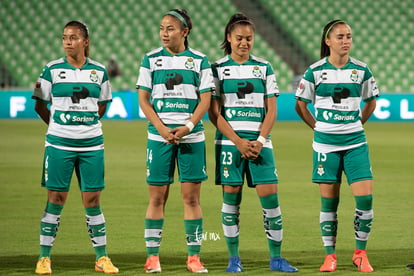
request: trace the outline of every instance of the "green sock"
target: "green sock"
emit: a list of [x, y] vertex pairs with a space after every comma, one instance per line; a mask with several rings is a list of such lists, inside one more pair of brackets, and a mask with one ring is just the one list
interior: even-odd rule
[[200, 255], [202, 239], [203, 229], [203, 220], [201, 217], [200, 219], [184, 220], [185, 231], [186, 235], [187, 246], [188, 252], [188, 256], [199, 255]]
[[86, 222], [89, 235], [96, 255], [97, 261], [100, 257], [108, 255], [106, 249], [106, 223], [100, 207], [99, 205], [94, 207], [89, 207], [85, 208], [86, 214]]
[[222, 224], [224, 236], [228, 251], [230, 257], [239, 257], [239, 211], [240, 205], [242, 198], [242, 193], [231, 193], [223, 192], [222, 218]]
[[356, 241], [356, 248], [362, 250], [366, 250], [367, 243], [369, 235], [371, 230], [373, 218], [373, 211], [372, 206], [373, 198], [372, 193], [371, 195], [359, 196], [355, 196], [356, 206], [355, 214], [354, 219], [354, 225]]
[[50, 259], [51, 254], [51, 250], [57, 234], [59, 226], [61, 213], [64, 206], [52, 203], [48, 201], [46, 205], [40, 225], [40, 252], [39, 259], [43, 257], [49, 257]]
[[147, 257], [151, 255], [158, 256], [159, 254], [160, 246], [162, 235], [164, 220], [165, 219], [148, 219], [146, 218], [144, 222], [145, 224], [145, 232], [144, 236], [146, 245]]
[[335, 254], [335, 250], [337, 231], [337, 223], [338, 225], [337, 216], [337, 210], [339, 203], [339, 197], [335, 198], [329, 198], [321, 197], [320, 225], [320, 229], [325, 250], [325, 254]]
[[283, 233], [283, 228], [282, 217], [279, 205], [278, 199], [278, 195], [279, 194], [276, 193], [266, 196], [260, 198], [261, 205], [263, 209], [264, 219], [264, 226], [267, 238], [271, 258], [280, 257], [281, 255], [281, 248]]

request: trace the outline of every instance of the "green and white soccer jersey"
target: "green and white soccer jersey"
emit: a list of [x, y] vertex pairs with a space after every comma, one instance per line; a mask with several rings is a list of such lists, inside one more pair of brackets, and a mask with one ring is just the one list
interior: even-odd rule
[[[240, 137], [251, 140], [256, 140], [260, 133], [261, 125], [266, 115], [265, 102], [265, 98], [278, 96], [279, 92], [274, 72], [272, 66], [265, 60], [254, 56], [250, 56], [249, 60], [242, 64], [236, 63], [230, 56], [226, 56], [212, 65], [213, 75], [216, 87], [212, 97], [218, 99], [222, 102], [222, 107], [221, 111], [223, 116]], [[216, 143], [234, 144], [218, 131], [216, 133]], [[269, 139], [265, 146], [271, 146]]]
[[[184, 125], [188, 122], [200, 101], [200, 94], [214, 90], [214, 85], [211, 71], [211, 67], [205, 55], [193, 49], [189, 48], [179, 54], [173, 55], [167, 51], [163, 46], [148, 53], [143, 57], [137, 82], [137, 88], [145, 90], [151, 93], [151, 102], [155, 111], [163, 123], [171, 128]], [[201, 120], [194, 128], [192, 132], [184, 137], [180, 142], [184, 143], [195, 142], [199, 142], [204, 140], [204, 128]], [[159, 141], [164, 141], [154, 126], [149, 122], [148, 133], [149, 139]]]
[[357, 147], [366, 143], [366, 139], [361, 120], [361, 111], [360, 104], [361, 100], [365, 101], [369, 101], [378, 96], [379, 92], [376, 82], [371, 72], [366, 64], [351, 57], [347, 64], [341, 68], [336, 68], [328, 62], [328, 58], [324, 58], [309, 67], [302, 79], [296, 92], [296, 99], [314, 104], [315, 112], [316, 126], [315, 124], [313, 147], [316, 152], [325, 153], [336, 151], [345, 150]]
[[88, 58], [85, 64], [80, 69], [74, 67], [67, 62], [65, 58], [61, 58], [47, 64], [43, 70], [37, 82], [32, 98], [40, 100], [46, 103], [51, 103], [50, 111], [51, 115], [46, 137], [46, 146], [52, 146], [60, 149], [76, 151], [83, 151], [98, 150], [103, 148], [103, 137], [101, 125], [98, 112], [98, 103], [103, 103], [110, 102], [112, 98], [110, 85], [106, 69], [103, 65]]
[[[260, 133], [261, 126], [266, 114], [265, 101], [266, 98], [278, 96], [279, 92], [274, 72], [270, 64], [265, 60], [252, 56], [247, 61], [242, 64], [237, 63], [229, 55], [212, 64], [213, 75], [216, 86], [216, 90], [213, 93], [213, 98], [221, 102], [221, 114], [239, 136], [244, 139], [252, 140], [256, 140]], [[272, 184], [278, 182], [272, 144], [271, 140], [267, 139], [258, 158], [254, 160], [247, 160], [243, 158], [234, 143], [217, 130], [215, 142], [216, 160], [216, 184], [221, 185], [242, 185], [245, 177], [249, 187], [254, 187], [259, 184]]]

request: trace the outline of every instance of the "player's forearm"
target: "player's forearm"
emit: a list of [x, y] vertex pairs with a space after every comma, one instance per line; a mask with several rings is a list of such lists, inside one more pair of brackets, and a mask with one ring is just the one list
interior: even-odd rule
[[370, 117], [375, 110], [376, 106], [376, 101], [374, 98], [373, 100], [366, 102], [361, 112], [361, 121], [363, 125]]
[[316, 121], [314, 117], [312, 115], [307, 107], [307, 105], [305, 102], [297, 101], [296, 106], [295, 104], [295, 109], [297, 113], [300, 117], [310, 128], [314, 129], [315, 127]]
[[49, 125], [50, 117], [50, 111], [45, 103], [44, 103], [40, 101], [36, 101], [35, 108], [36, 113], [37, 113], [44, 122], [48, 125]]
[[211, 92], [207, 92], [200, 95], [200, 102], [197, 106], [193, 113], [193, 114], [190, 119], [191, 122], [195, 125], [197, 124], [208, 111], [210, 107], [211, 97]]
[[274, 97], [266, 99], [266, 114], [261, 126], [260, 132], [260, 136], [267, 138], [272, 129], [277, 116], [276, 99], [277, 98]]

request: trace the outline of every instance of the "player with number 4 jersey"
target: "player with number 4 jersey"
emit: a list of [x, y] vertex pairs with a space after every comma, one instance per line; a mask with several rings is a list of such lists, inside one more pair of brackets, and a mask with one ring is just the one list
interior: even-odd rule
[[154, 273], [161, 272], [161, 268], [159, 255], [164, 221], [164, 211], [169, 193], [170, 186], [174, 181], [175, 166], [178, 167], [179, 177], [184, 208], [184, 224], [188, 252], [187, 261], [187, 271], [198, 273], [204, 273], [209, 272], [200, 261], [200, 257], [203, 228], [203, 220], [200, 203], [201, 182], [207, 179], [204, 127], [201, 120], [207, 111], [210, 103], [211, 92], [214, 88], [210, 65], [205, 55], [193, 49], [188, 47], [188, 36], [192, 28], [192, 23], [187, 11], [180, 9], [173, 9], [164, 14], [161, 20], [159, 33], [162, 46], [146, 54], [143, 58], [140, 69], [137, 85], [140, 107], [148, 120], [148, 136], [146, 164], [147, 168], [146, 174], [149, 191], [149, 201], [145, 217], [145, 240], [147, 252], [147, 259], [144, 267], [146, 273]]

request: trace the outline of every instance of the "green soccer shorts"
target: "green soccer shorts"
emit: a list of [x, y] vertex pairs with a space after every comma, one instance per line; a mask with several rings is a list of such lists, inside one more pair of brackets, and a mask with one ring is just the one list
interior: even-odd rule
[[71, 181], [74, 169], [78, 180], [78, 184], [82, 192], [103, 190], [105, 186], [104, 179], [104, 149], [100, 150], [83, 152], [62, 150], [49, 146], [45, 148], [43, 167], [42, 182], [42, 186], [47, 188], [48, 190], [61, 191], [69, 191]]
[[205, 142], [187, 143], [180, 143], [177, 145], [168, 144], [164, 142], [156, 141], [148, 139], [147, 148], [146, 164], [147, 172], [147, 183], [151, 185], [168, 185], [173, 183], [176, 163], [178, 167], [179, 177], [179, 182], [190, 182], [195, 183], [207, 180]]
[[273, 150], [272, 148], [263, 147], [259, 156], [259, 157], [254, 160], [248, 160], [241, 157], [241, 154], [234, 145], [215, 145], [216, 173], [216, 177], [215, 181], [216, 185], [243, 185], [245, 177], [249, 188], [250, 187], [254, 187], [259, 184], [271, 184], [278, 183], [278, 179], [275, 160]]
[[326, 153], [319, 153], [313, 150], [313, 166], [312, 181], [315, 183], [342, 183], [342, 172], [344, 172], [347, 178], [349, 185], [355, 182], [366, 180], [372, 180], [373, 177], [369, 154], [368, 144], [363, 145], [352, 149], [342, 151]]

